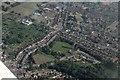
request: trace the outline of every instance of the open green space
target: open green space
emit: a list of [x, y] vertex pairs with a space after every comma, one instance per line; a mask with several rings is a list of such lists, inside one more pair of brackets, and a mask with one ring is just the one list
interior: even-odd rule
[[65, 42], [56, 41], [53, 45], [52, 50], [54, 50], [56, 52], [60, 52], [66, 54], [64, 55], [69, 55], [68, 51], [72, 48], [72, 47], [73, 46]]
[[39, 24], [34, 23], [28, 26], [21, 23], [21, 21], [17, 21], [17, 20], [13, 18], [17, 15], [13, 13], [9, 13], [11, 14], [3, 15], [2, 20], [3, 21], [2, 26], [2, 38], [4, 42], [4, 46], [3, 50], [4, 49], [6, 53], [12, 54], [14, 54], [10, 56], [17, 55], [14, 53], [18, 53], [21, 49], [23, 49], [28, 45], [40, 40], [41, 39], [47, 34], [48, 26], [47, 26], [43, 23], [37, 23]]
[[45, 20], [44, 16], [40, 15], [41, 16], [35, 15], [31, 15], [31, 18], [35, 20], [36, 20], [36, 22], [40, 23], [41, 22], [45, 22], [46, 24], [46, 18]]
[[33, 55], [33, 58], [36, 64], [43, 64], [54, 60], [54, 57], [50, 55], [46, 55], [45, 53], [41, 52], [41, 53]]
[[22, 14], [22, 16], [27, 16], [33, 14], [33, 13], [37, 8], [38, 10], [38, 8], [35, 2], [29, 2], [31, 3], [27, 2], [24, 2], [19, 5], [11, 9], [11, 11], [14, 11], [18, 13]]

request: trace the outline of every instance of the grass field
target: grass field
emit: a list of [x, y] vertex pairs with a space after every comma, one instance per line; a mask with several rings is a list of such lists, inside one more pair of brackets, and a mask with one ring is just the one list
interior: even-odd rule
[[41, 16], [33, 15], [30, 17], [33, 19], [35, 19], [39, 24], [41, 21], [46, 23], [46, 18], [45, 20], [44, 16], [39, 15]]
[[11, 9], [11, 11], [15, 11], [15, 12], [23, 14], [22, 15], [22, 16], [26, 16], [30, 15], [37, 9], [39, 8], [37, 7], [35, 2], [23, 2], [23, 3]]
[[5, 15], [2, 17], [3, 24], [2, 22], [2, 37], [4, 41], [6, 48], [5, 47], [5, 52], [9, 54], [14, 54], [11, 56], [15, 55], [16, 52], [16, 55], [18, 51], [22, 49], [20, 48], [23, 48], [27, 45], [29, 44], [37, 41], [44, 37], [47, 33], [44, 31], [46, 31], [48, 27], [43, 23], [41, 23], [33, 25], [33, 24], [28, 26], [26, 25], [21, 24], [21, 22], [13, 19], [13, 18], [15, 15], [16, 14], [11, 14], [13, 13]]
[[33, 55], [33, 59], [35, 60], [35, 63], [40, 64], [41, 64], [55, 60], [54, 59], [54, 57], [50, 55], [47, 55], [44, 53], [41, 54], [40, 52], [39, 54]]
[[65, 42], [62, 42], [59, 41], [55, 42], [52, 48], [52, 50], [56, 51], [57, 53], [58, 51], [64, 53], [65, 55], [69, 55], [68, 51], [70, 51], [68, 50], [72, 48], [72, 46], [71, 45]]

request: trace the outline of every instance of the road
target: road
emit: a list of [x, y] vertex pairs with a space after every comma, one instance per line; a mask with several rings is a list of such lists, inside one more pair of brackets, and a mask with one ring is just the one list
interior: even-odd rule
[[107, 60], [111, 60], [112, 62], [113, 58], [111, 58], [116, 56], [111, 56], [109, 55], [110, 51], [110, 49], [104, 48], [106, 49], [102, 49], [103, 46], [92, 42], [93, 41], [87, 40], [86, 40], [85, 36], [82, 36], [82, 35], [79, 37], [77, 37], [77, 36], [66, 33], [64, 33], [62, 32], [60, 36], [60, 37], [69, 41], [75, 43], [79, 46], [83, 48], [87, 51], [94, 55], [101, 56], [103, 59]]
[[[57, 36], [57, 33], [61, 30], [61, 26], [59, 26], [55, 29], [53, 29], [55, 30], [51, 32], [47, 35], [41, 40], [31, 45], [30, 45], [23, 50], [19, 52], [16, 58], [17, 63], [22, 64], [24, 64], [29, 55], [30, 55], [35, 52], [38, 48], [41, 48], [45, 46], [50, 44]], [[56, 15], [58, 16], [54, 18], [56, 19], [53, 19], [56, 21], [54, 21], [52, 26], [56, 26], [58, 24], [60, 16], [60, 12], [59, 11]], [[54, 22], [55, 22], [55, 23], [54, 24]]]
[[50, 44], [57, 36], [57, 33], [60, 31], [58, 30], [51, 32], [47, 35], [41, 40], [31, 45], [30, 45], [23, 50], [19, 52], [16, 58], [17, 63], [22, 64], [24, 64], [29, 55], [30, 55], [35, 52], [38, 48], [41, 48], [45, 46]]
[[117, 21], [115, 21], [104, 30], [107, 32], [108, 32], [116, 30], [117, 29], [116, 25], [117, 26], [119, 22]]

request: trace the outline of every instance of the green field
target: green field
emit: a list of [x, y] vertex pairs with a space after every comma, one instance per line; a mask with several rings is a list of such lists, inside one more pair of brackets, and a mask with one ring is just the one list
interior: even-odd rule
[[56, 52], [60, 52], [66, 54], [64, 55], [69, 55], [68, 51], [73, 47], [69, 44], [65, 42], [62, 42], [58, 41], [56, 42], [55, 42], [52, 48], [52, 50], [54, 50]]
[[15, 55], [16, 52], [16, 55], [18, 51], [24, 48], [28, 45], [39, 40], [44, 37], [47, 33], [46, 29], [47, 30], [48, 30], [48, 26], [47, 26], [43, 23], [36, 24], [36, 23], [28, 26], [26, 25], [21, 24], [21, 21], [18, 21], [13, 18], [17, 15], [16, 14], [10, 13], [11, 14], [3, 15], [2, 20], [3, 21], [2, 26], [2, 38], [4, 41], [5, 49], [4, 47], [5, 52], [9, 54], [14, 54], [11, 56]]
[[28, 16], [32, 14], [33, 14], [33, 12], [37, 9], [39, 8], [37, 7], [35, 2], [24, 2], [19, 5], [11, 9], [11, 11], [15, 11], [15, 12], [23, 14], [21, 15], [23, 16]]
[[41, 52], [41, 53], [34, 55], [33, 56], [34, 61], [35, 59], [35, 63], [39, 64], [43, 64], [54, 60], [54, 57], [50, 55], [46, 55], [46, 54]]

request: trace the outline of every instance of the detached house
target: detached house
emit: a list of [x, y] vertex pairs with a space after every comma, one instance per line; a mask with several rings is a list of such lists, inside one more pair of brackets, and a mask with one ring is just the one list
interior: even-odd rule
[[33, 23], [31, 19], [26, 19], [28, 18], [22, 20], [22, 22], [23, 24], [28, 25], [29, 25]]

